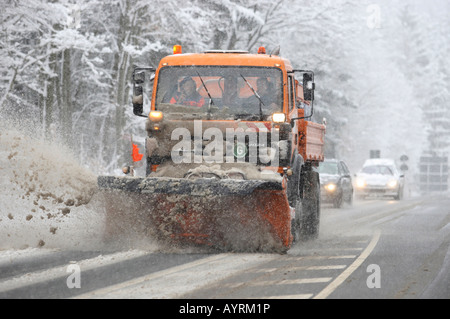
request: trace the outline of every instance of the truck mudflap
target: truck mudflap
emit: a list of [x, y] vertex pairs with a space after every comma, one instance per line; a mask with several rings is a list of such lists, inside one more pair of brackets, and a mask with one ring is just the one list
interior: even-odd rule
[[136, 237], [145, 236], [173, 245], [184, 244], [205, 245], [228, 251], [271, 251], [284, 252], [288, 250], [292, 242], [291, 228], [292, 210], [289, 206], [284, 183], [264, 180], [201, 179], [150, 178], [102, 176], [98, 178], [98, 185], [105, 197], [106, 209], [106, 235], [109, 241], [129, 235]]

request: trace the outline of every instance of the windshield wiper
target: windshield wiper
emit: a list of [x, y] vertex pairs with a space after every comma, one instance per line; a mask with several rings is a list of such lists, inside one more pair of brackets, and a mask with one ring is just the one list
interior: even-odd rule
[[235, 120], [239, 119], [249, 121], [254, 121], [260, 119], [260, 116], [253, 114], [234, 114], [234, 118]]
[[204, 88], [208, 95], [210, 102], [209, 100], [208, 109], [208, 119], [210, 119], [211, 115], [211, 105], [214, 104], [212, 97], [207, 88], [201, 76], [197, 70], [196, 72], [198, 75]]
[[260, 102], [259, 105], [260, 121], [264, 120], [263, 119], [262, 105], [266, 106], [263, 104], [261, 97], [259, 95], [256, 91], [242, 74], [240, 74], [241, 76], [252, 91], [254, 95], [258, 98], [259, 102]]

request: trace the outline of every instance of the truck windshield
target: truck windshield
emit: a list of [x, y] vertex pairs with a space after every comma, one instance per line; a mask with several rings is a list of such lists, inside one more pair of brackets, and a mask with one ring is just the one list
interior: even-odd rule
[[162, 68], [159, 73], [157, 87], [155, 108], [166, 113], [194, 114], [202, 118], [208, 116], [215, 119], [234, 119], [255, 120], [260, 117], [260, 103], [264, 118], [271, 116], [275, 112], [281, 112], [283, 108], [282, 101], [282, 71], [277, 68], [255, 67], [203, 66], [173, 66]]

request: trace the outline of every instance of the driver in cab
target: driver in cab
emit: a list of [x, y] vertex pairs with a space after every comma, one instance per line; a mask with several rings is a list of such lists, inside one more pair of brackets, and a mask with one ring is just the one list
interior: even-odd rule
[[194, 80], [190, 77], [186, 77], [179, 84], [180, 88], [180, 92], [177, 92], [177, 94], [171, 98], [169, 103], [174, 104], [179, 104], [189, 106], [193, 106], [202, 107], [205, 103], [204, 99], [196, 90], [196, 84]]

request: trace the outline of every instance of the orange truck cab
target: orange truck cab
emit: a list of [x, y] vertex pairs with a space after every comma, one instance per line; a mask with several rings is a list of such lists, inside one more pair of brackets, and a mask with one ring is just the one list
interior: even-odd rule
[[[161, 129], [161, 120], [164, 116], [159, 111], [172, 107], [175, 102], [174, 98], [180, 90], [183, 83], [188, 78], [194, 80], [196, 92], [201, 98], [197, 101], [181, 102], [198, 108], [199, 113], [204, 109], [206, 115], [200, 119], [204, 122], [213, 121], [214, 126], [236, 127], [278, 129], [283, 136], [290, 135], [290, 159], [280, 161], [279, 172], [290, 166], [292, 158], [298, 153], [304, 161], [315, 165], [324, 159], [324, 145], [325, 125], [310, 121], [313, 111], [314, 89], [314, 75], [312, 71], [295, 70], [288, 59], [268, 54], [251, 54], [245, 51], [232, 51], [212, 50], [201, 53], [182, 53], [181, 46], [174, 46], [174, 54], [163, 58], [156, 69], [149, 69], [155, 72], [151, 100], [150, 123], [146, 126], [151, 133], [153, 124], [153, 134]], [[144, 70], [149, 68], [136, 68], [133, 75], [135, 82], [135, 97], [133, 101], [142, 101], [142, 89], [140, 85]], [[263, 96], [258, 87], [258, 81], [263, 78], [267, 81], [269, 97]], [[134, 113], [142, 116], [142, 104], [133, 103]], [[209, 110], [222, 110], [226, 108], [228, 112], [216, 113]], [[302, 77], [300, 84], [296, 77], [299, 73]], [[261, 49], [257, 52], [266, 52]]]

